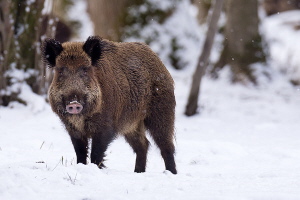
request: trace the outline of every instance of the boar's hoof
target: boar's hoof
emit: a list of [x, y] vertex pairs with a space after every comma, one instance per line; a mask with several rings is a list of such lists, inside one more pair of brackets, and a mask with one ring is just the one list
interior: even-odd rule
[[70, 104], [66, 106], [66, 109], [68, 113], [73, 114], [78, 114], [82, 111], [83, 107], [80, 103], [76, 102], [71, 102]]

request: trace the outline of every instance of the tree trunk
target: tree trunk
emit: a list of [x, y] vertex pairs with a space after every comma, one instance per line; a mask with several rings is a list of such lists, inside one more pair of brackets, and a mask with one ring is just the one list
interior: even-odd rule
[[288, 11], [289, 10], [300, 9], [300, 0], [264, 0], [263, 2], [263, 6], [265, 10], [267, 15], [271, 15], [276, 14], [280, 12]]
[[185, 113], [187, 116], [191, 116], [197, 113], [198, 101], [199, 91], [200, 93], [201, 80], [203, 76], [205, 73], [209, 58], [215, 34], [217, 31], [217, 25], [222, 8], [223, 4], [223, 0], [216, 0], [213, 8], [213, 12], [210, 21], [207, 33], [206, 38], [202, 51], [201, 55], [199, 58], [196, 70], [194, 73], [193, 78], [192, 84]]
[[9, 101], [16, 100], [23, 101], [17, 98], [20, 91], [12, 91], [7, 88], [16, 81], [26, 81], [30, 84], [36, 82], [35, 74], [33, 73], [26, 77], [26, 80], [13, 80], [16, 78], [7, 72], [12, 69], [17, 69], [25, 72], [29, 72], [29, 69], [35, 69], [37, 57], [38, 56], [37, 51], [39, 51], [38, 38], [41, 14], [44, 4], [44, 0], [31, 1], [21, 0], [9, 1], [1, 0], [1, 25], [0, 29], [1, 51], [1, 67], [0, 65], [2, 79], [0, 86], [1, 93], [0, 94], [0, 105], [8, 105]]
[[[6, 63], [7, 63], [7, 56], [6, 56], [8, 52], [7, 53], [9, 42], [7, 41], [9, 41], [12, 35], [12, 32], [10, 26], [9, 19], [7, 13], [9, 13], [9, 5], [8, 1], [4, 0], [1, 0], [0, 3], [0, 78], [0, 97], [1, 97], [2, 90], [7, 87], [7, 83], [5, 78], [4, 77], [4, 73], [7, 71], [8, 67]], [[3, 104], [3, 100], [4, 99], [0, 98], [0, 104], [1, 106]]]
[[241, 82], [245, 84], [249, 82], [256, 83], [256, 78], [250, 65], [257, 62], [265, 62], [265, 57], [262, 49], [261, 42], [261, 37], [258, 30], [259, 19], [258, 18], [258, 4], [257, 0], [226, 0], [226, 9], [227, 21], [225, 27], [225, 35], [224, 48], [219, 61], [215, 66], [213, 71], [216, 72], [226, 64], [230, 65], [232, 73], [232, 82]]
[[208, 13], [211, 6], [211, 0], [192, 0], [192, 3], [198, 8], [198, 12], [197, 17], [199, 24], [204, 24], [207, 20]]
[[94, 26], [95, 34], [107, 39], [115, 41], [120, 41], [121, 39], [121, 29], [119, 28], [122, 28], [124, 24], [123, 25], [124, 20], [120, 19], [126, 14], [127, 8], [131, 0], [89, 0], [88, 3], [88, 11], [93, 22], [94, 22]]

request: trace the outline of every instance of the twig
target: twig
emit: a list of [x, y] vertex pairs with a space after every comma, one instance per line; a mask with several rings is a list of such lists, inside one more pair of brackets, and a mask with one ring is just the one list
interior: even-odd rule
[[54, 171], [58, 165], [59, 165], [61, 161], [59, 159], [59, 161], [56, 166], [51, 170]]
[[44, 140], [42, 144], [40, 147], [40, 150], [42, 148], [45, 142]]
[[73, 185], [75, 185], [77, 174], [77, 172], [74, 178], [74, 180], [72, 180], [71, 176], [67, 173], [68, 176], [70, 181]]

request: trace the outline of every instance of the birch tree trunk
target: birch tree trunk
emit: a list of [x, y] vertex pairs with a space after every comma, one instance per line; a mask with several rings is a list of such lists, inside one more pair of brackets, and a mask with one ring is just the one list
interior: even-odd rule
[[203, 47], [202, 52], [199, 58], [196, 70], [194, 73], [193, 77], [192, 84], [185, 113], [187, 116], [191, 116], [197, 113], [199, 95], [202, 77], [204, 76], [207, 67], [210, 54], [214, 39], [214, 37], [217, 31], [217, 25], [222, 9], [223, 4], [223, 0], [215, 0], [215, 5], [214, 3], [213, 11], [206, 36], [206, 39]]

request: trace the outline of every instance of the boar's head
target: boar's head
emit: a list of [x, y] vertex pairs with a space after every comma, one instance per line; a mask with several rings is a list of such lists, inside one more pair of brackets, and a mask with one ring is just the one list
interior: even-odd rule
[[46, 39], [42, 46], [42, 56], [44, 61], [49, 67], [54, 69], [54, 77], [49, 89], [49, 98], [52, 109], [60, 116], [88, 115], [97, 110], [100, 105], [101, 99], [101, 91], [96, 74], [96, 66], [101, 54], [101, 39], [98, 37], [89, 37], [85, 43], [79, 42], [67, 42], [62, 44], [54, 39]]

